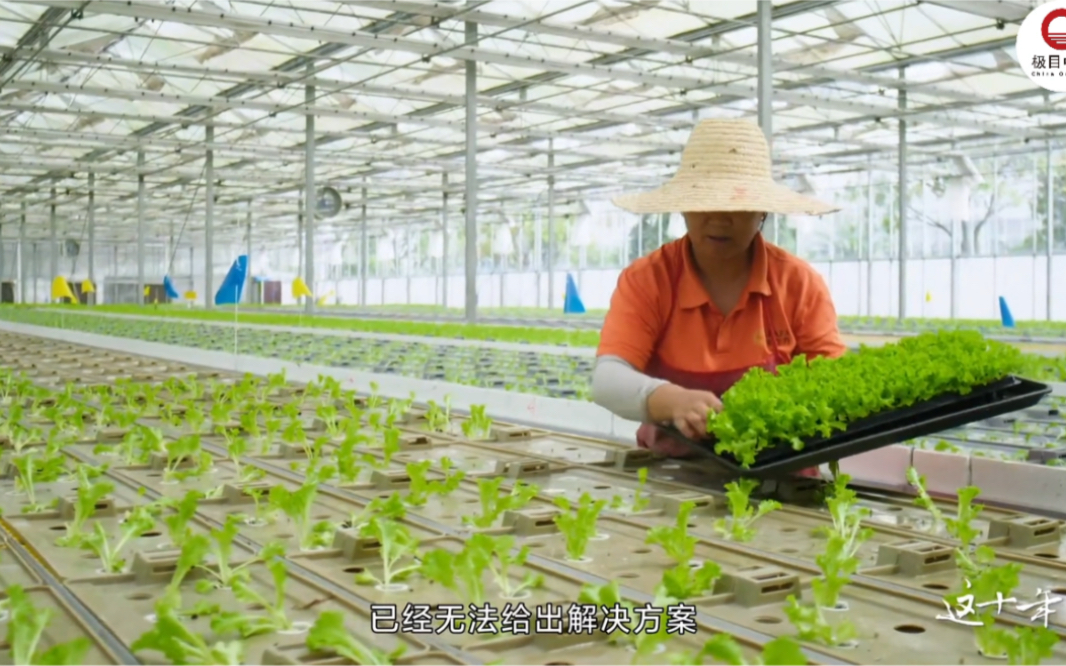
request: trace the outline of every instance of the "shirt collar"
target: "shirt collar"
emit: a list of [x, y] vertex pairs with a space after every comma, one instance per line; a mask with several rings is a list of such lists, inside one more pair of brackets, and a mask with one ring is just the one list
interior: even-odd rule
[[[691, 252], [691, 242], [686, 234], [682, 244], [682, 255], [683, 267], [678, 294], [678, 306], [683, 309], [693, 309], [712, 302], [700, 279]], [[756, 235], [753, 241], [753, 264], [750, 279], [738, 303], [743, 304], [750, 293], [758, 293], [769, 297], [771, 290], [768, 274], [768, 252], [761, 233]]]

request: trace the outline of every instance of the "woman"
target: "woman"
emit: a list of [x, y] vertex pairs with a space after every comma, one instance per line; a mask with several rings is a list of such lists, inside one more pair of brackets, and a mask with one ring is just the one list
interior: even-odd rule
[[722, 409], [720, 398], [749, 368], [760, 367], [771, 372], [797, 355], [837, 357], [845, 352], [829, 290], [819, 274], [808, 263], [765, 241], [760, 232], [768, 214], [819, 215], [837, 210], [831, 206], [795, 192], [773, 182], [768, 146], [761, 130], [750, 122], [738, 120], [704, 120], [696, 126], [683, 152], [681, 168], [667, 184], [654, 191], [619, 197], [613, 203], [635, 214], [683, 213], [688, 234], [639, 259], [622, 271], [603, 326], [592, 383], [593, 400], [618, 416], [643, 423], [637, 434], [637, 445], [670, 456], [686, 455], [688, 447], [653, 424], [672, 424], [688, 438], [705, 437], [708, 411]]

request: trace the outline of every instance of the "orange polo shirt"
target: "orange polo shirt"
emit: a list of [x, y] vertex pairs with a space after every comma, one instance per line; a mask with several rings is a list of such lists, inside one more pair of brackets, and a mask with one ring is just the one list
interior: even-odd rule
[[669, 366], [691, 373], [724, 372], [764, 364], [773, 351], [763, 331], [773, 330], [778, 352], [788, 360], [797, 355], [837, 357], [847, 351], [838, 330], [836, 312], [827, 286], [818, 272], [803, 260], [763, 240], [761, 234], [756, 236], [751, 277], [734, 310], [724, 317], [702, 285], [690, 254], [690, 241], [686, 235], [637, 260], [621, 272], [604, 324], [597, 354], [619, 356], [644, 373], [654, 357]]

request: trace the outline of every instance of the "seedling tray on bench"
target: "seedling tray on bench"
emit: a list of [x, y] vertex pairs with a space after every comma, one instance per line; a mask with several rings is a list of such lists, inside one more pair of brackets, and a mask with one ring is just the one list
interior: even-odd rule
[[687, 439], [671, 426], [665, 428], [672, 436], [690, 445], [698, 455], [708, 456], [739, 476], [778, 477], [889, 445], [906, 441], [1033, 406], [1052, 391], [1049, 386], [1026, 379], [1011, 376], [976, 389], [965, 395], [944, 394], [912, 406], [880, 413], [851, 423], [846, 430], [838, 432], [827, 438], [815, 437], [805, 439], [803, 448], [797, 452], [790, 444], [782, 443], [765, 449], [756, 455], [754, 464], [745, 469], [730, 453], [714, 453], [715, 440], [711, 438], [695, 441]]

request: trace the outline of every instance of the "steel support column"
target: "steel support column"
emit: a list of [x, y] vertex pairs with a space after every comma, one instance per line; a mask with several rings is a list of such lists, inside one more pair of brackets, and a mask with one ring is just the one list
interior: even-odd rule
[[543, 306], [541, 298], [542, 294], [541, 279], [543, 271], [543, 216], [539, 207], [539, 196], [535, 204], [534, 245], [533, 251], [536, 289], [535, 290], [535, 301], [537, 309]]
[[547, 215], [547, 234], [546, 267], [548, 283], [548, 293], [547, 308], [554, 309], [554, 251], [555, 247], [554, 236], [555, 227], [554, 222], [555, 198], [554, 157], [554, 140], [549, 137], [548, 148], [548, 167], [549, 171], [547, 201], [548, 208]]
[[38, 243], [35, 241], [31, 243], [31, 256], [32, 272], [34, 281], [33, 296], [33, 303], [37, 305], [38, 299], [37, 284], [39, 280], [40, 267], [38, 247]]
[[26, 204], [24, 200], [21, 205], [21, 216], [18, 234], [18, 242], [16, 254], [16, 264], [17, 278], [19, 285], [19, 303], [24, 304], [27, 302], [27, 284], [24, 255], [25, 236], [26, 228]]
[[[999, 313], [998, 298], [998, 278], [999, 226], [998, 216], [994, 216], [990, 221], [990, 234], [992, 241], [992, 282], [993, 288], [990, 294], [993, 318], [997, 317]], [[992, 201], [999, 202], [999, 169], [998, 152], [992, 155]]]
[[1052, 286], [1053, 282], [1054, 234], [1054, 220], [1055, 178], [1053, 161], [1054, 153], [1050, 139], [1047, 143], [1046, 192], [1046, 234], [1047, 238], [1046, 249], [1046, 321], [1052, 321], [1053, 315], [1053, 291]]
[[950, 319], [956, 319], [958, 315], [959, 287], [959, 270], [958, 261], [959, 249], [957, 243], [960, 233], [962, 223], [957, 212], [953, 211], [952, 213], [950, 237], [950, 259], [949, 263], [950, 275]]
[[[92, 283], [94, 290], [98, 288], [95, 273], [95, 174], [91, 171], [88, 175], [88, 186], [87, 229], [88, 246], [87, 257], [87, 279]], [[91, 296], [87, 297], [87, 301], [91, 301], [95, 304], [99, 298], [95, 291]]]
[[136, 302], [144, 305], [146, 301], [144, 292], [146, 283], [145, 268], [145, 209], [146, 187], [144, 171], [145, 157], [144, 150], [139, 148], [137, 156], [138, 188], [137, 197], [137, 290]]
[[[874, 210], [874, 202], [873, 173], [872, 168], [868, 167], [866, 191], [866, 221], [865, 246], [863, 252], [866, 263], [866, 303], [865, 312], [866, 316], [872, 316], [872, 303], [873, 295], [872, 280], [873, 274], [872, 270], [873, 250]], [[872, 167], [872, 158], [870, 163]]]
[[[773, 144], [772, 118], [773, 112], [772, 104], [773, 90], [772, 30], [773, 2], [757, 2], [757, 104], [758, 124], [763, 131], [772, 156]], [[767, 217], [774, 231], [774, 243], [778, 243], [781, 217], [770, 213]]]
[[367, 300], [368, 291], [367, 287], [368, 271], [368, 218], [367, 207], [368, 189], [364, 186], [361, 191], [361, 227], [360, 250], [360, 306], [365, 307], [368, 305]]
[[[50, 192], [49, 217], [50, 241], [49, 264], [49, 283], [59, 275], [59, 252], [58, 229], [56, 205], [56, 188], [53, 182]], [[51, 293], [49, 288], [49, 302], [51, 302]]]
[[[304, 208], [305, 213], [304, 230], [305, 283], [312, 296], [306, 297], [305, 310], [308, 314], [313, 313], [315, 304], [315, 286], [314, 235], [316, 204], [315, 169], [315, 119], [313, 111], [309, 110], [305, 117], [305, 163]], [[315, 97], [315, 87], [309, 83], [305, 88], [305, 103], [310, 110], [313, 106]], [[314, 77], [314, 66], [310, 63], [307, 68], [308, 77]]]
[[411, 274], [413, 270], [414, 258], [414, 246], [412, 240], [411, 223], [409, 220], [405, 226], [404, 237], [405, 253], [403, 265], [404, 265], [405, 279], [406, 305], [411, 305], [411, 283], [412, 279]]
[[304, 269], [304, 207], [303, 188], [301, 188], [299, 198], [297, 204], [297, 259], [296, 276], [302, 276]]
[[[907, 281], [906, 270], [908, 244], [907, 237], [908, 180], [907, 171], [907, 126], [906, 121], [902, 115], [898, 122], [898, 196], [899, 240], [898, 258], [899, 320], [906, 318]], [[904, 86], [898, 90], [898, 107], [901, 113], [905, 113], [907, 106], [907, 92]], [[905, 77], [906, 67], [899, 67], [899, 77], [902, 81]]]
[[773, 7], [773, 2], [757, 2], [757, 87], [758, 121], [772, 150], [772, 81], [773, 73], [772, 50], [772, 35], [771, 31]]
[[205, 195], [205, 215], [204, 296], [205, 307], [209, 309], [213, 308], [214, 302], [214, 292], [213, 288], [214, 266], [213, 240], [214, 236], [214, 163], [213, 156], [214, 126], [209, 124], [205, 129], [206, 150], [205, 177], [206, 184]]
[[[477, 63], [473, 60], [467, 60], [465, 64], [466, 87], [465, 94], [465, 133], [466, 143], [465, 166], [465, 320], [472, 323], [477, 319], [477, 271], [478, 249], [477, 226], [478, 193], [477, 172]], [[467, 46], [474, 47], [477, 43], [477, 23], [468, 21], [465, 25], [465, 40]]]
[[442, 236], [441, 263], [440, 269], [441, 273], [441, 303], [443, 308], [447, 310], [448, 304], [448, 251], [449, 247], [448, 240], [448, 201], [449, 197], [448, 188], [448, 176], [447, 172], [442, 172], [442, 206], [441, 229]]
[[[637, 247], [634, 260], [642, 256], [643, 256], [643, 233], [644, 221], [647, 217], [645, 215], [641, 215], [637, 223]], [[631, 261], [627, 257], [623, 262], [623, 264], [627, 264]], [[628, 244], [628, 238], [626, 238], [626, 244]]]
[[246, 220], [246, 247], [247, 265], [246, 290], [247, 294], [246, 303], [259, 303], [255, 288], [256, 283], [253, 276], [252, 253], [253, 244], [252, 227], [252, 203], [249, 199], [247, 203]]

